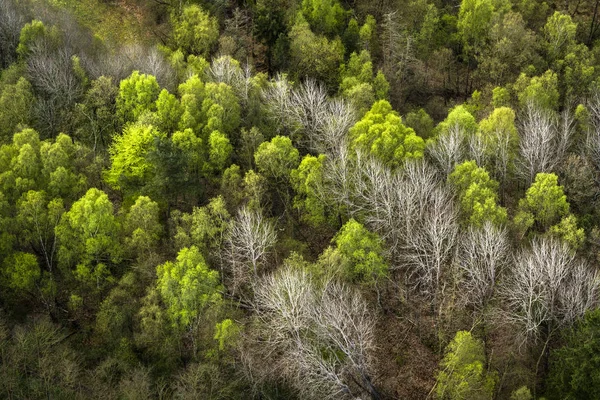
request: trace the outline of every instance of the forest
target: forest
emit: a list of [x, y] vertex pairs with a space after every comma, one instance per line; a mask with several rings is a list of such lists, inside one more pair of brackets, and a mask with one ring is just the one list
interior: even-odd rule
[[315, 399], [547, 400], [600, 399], [600, 0], [0, 0], [0, 399]]

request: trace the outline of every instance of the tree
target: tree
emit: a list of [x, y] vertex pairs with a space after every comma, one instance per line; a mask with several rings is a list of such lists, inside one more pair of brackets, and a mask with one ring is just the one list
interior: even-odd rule
[[32, 90], [31, 84], [23, 76], [14, 84], [4, 85], [0, 86], [0, 112], [0, 141], [3, 143], [9, 143], [19, 127], [32, 123], [32, 109], [35, 99]]
[[515, 125], [515, 114], [513, 110], [507, 107], [500, 107], [494, 109], [490, 115], [485, 119], [480, 121], [478, 134], [482, 140], [484, 148], [484, 156], [486, 165], [495, 176], [504, 183], [510, 173], [514, 171], [514, 165], [518, 150], [519, 135]]
[[358, 111], [359, 115], [364, 115], [370, 108], [376, 100], [385, 100], [390, 86], [381, 71], [374, 77], [372, 63], [370, 53], [364, 49], [360, 54], [352, 53], [347, 64], [342, 64], [340, 71], [341, 80], [340, 87], [340, 93], [350, 101], [355, 106]]
[[176, 262], [167, 262], [157, 267], [157, 288], [167, 306], [173, 326], [180, 329], [184, 329], [196, 321], [201, 311], [210, 306], [219, 304], [222, 300], [220, 292], [221, 290], [218, 272], [210, 269], [197, 247], [193, 246], [189, 248], [184, 248], [179, 251]]
[[82, 118], [81, 127], [78, 131], [76, 137], [81, 141], [90, 145], [94, 151], [104, 152], [107, 148], [113, 135], [118, 131], [119, 125], [119, 120], [116, 109], [116, 99], [119, 92], [119, 88], [115, 86], [111, 77], [102, 76], [97, 79], [92, 81], [89, 89], [85, 94], [81, 103], [78, 103], [77, 108]]
[[531, 215], [526, 219], [536, 223], [540, 229], [545, 230], [567, 215], [569, 211], [569, 203], [568, 203], [562, 187], [558, 185], [558, 178], [555, 174], [539, 173], [536, 177], [535, 181], [527, 191], [524, 198], [519, 201], [518, 210], [515, 221], [525, 219], [524, 214]]
[[280, 183], [288, 181], [292, 170], [298, 166], [299, 162], [299, 152], [293, 145], [289, 137], [277, 136], [270, 141], [261, 143], [255, 153], [254, 158], [258, 171], [262, 174]]
[[162, 227], [159, 220], [159, 208], [157, 203], [145, 196], [139, 196], [126, 215], [123, 228], [127, 236], [125, 243], [132, 254], [136, 254], [140, 257], [152, 250], [159, 242], [162, 231]]
[[492, 0], [462, 0], [460, 6], [458, 17], [457, 26], [464, 48], [465, 54], [471, 56], [479, 54], [483, 49], [489, 37], [495, 10], [494, 4]]
[[302, 0], [302, 12], [307, 21], [309, 22], [314, 31], [332, 36], [340, 33], [346, 18], [345, 11], [337, 0]]
[[571, 329], [565, 332], [566, 343], [560, 348], [552, 352], [551, 357], [549, 377], [547, 381], [548, 385], [547, 395], [549, 399], [594, 398], [599, 396], [600, 378], [598, 371], [600, 365], [597, 355], [600, 349], [598, 339], [600, 332], [600, 310], [591, 310]]
[[[365, 302], [358, 291], [336, 282], [315, 283], [305, 270], [288, 267], [261, 280], [256, 289], [254, 304], [256, 311], [256, 329], [251, 333], [253, 340], [245, 346], [244, 351], [253, 376], [258, 380], [287, 379], [302, 398], [314, 399], [355, 398], [366, 394], [376, 399], [380, 395], [371, 381], [374, 319]], [[266, 347], [276, 350], [267, 354], [262, 350]]]
[[134, 122], [146, 111], [155, 111], [156, 107], [156, 102], [160, 93], [160, 88], [155, 77], [151, 75], [141, 74], [137, 71], [134, 71], [128, 78], [121, 81], [118, 95], [116, 101], [117, 114], [123, 123], [130, 122]]
[[597, 304], [598, 288], [599, 283], [597, 273], [588, 266], [584, 261], [578, 260], [567, 244], [552, 238], [535, 238], [530, 249], [524, 249], [514, 256], [514, 267], [501, 287], [501, 293], [506, 302], [505, 317], [519, 328], [519, 335], [523, 340], [548, 341], [558, 329], [570, 325]]
[[165, 89], [163, 89], [160, 93], [156, 101], [156, 111], [159, 122], [158, 128], [160, 131], [168, 134], [176, 131], [183, 113], [183, 109], [178, 99], [172, 94]]
[[333, 239], [337, 249], [344, 259], [346, 265], [344, 272], [350, 280], [368, 283], [373, 283], [388, 274], [388, 266], [385, 258], [381, 239], [375, 234], [368, 231], [362, 224], [351, 218], [349, 221], [345, 223]]
[[514, 90], [517, 94], [518, 99], [521, 107], [526, 107], [531, 103], [536, 107], [540, 108], [547, 111], [558, 109], [559, 94], [558, 87], [558, 75], [550, 69], [542, 75], [529, 78], [525, 73], [521, 73], [514, 85]]
[[404, 160], [417, 159], [422, 157], [425, 145], [423, 139], [417, 136], [412, 129], [402, 124], [402, 120], [387, 101], [382, 100], [375, 103], [369, 112], [348, 131], [352, 147], [373, 156], [394, 167], [400, 166]]
[[308, 24], [302, 15], [297, 15], [295, 24], [292, 27], [289, 33], [290, 45], [290, 64], [295, 66], [294, 75], [299, 78], [312, 78], [324, 82], [330, 87], [335, 87], [338, 81], [337, 76], [339, 66], [343, 60], [344, 54], [344, 46], [339, 38], [330, 41], [326, 37], [317, 35], [312, 32]]
[[183, 8], [181, 15], [173, 14], [172, 22], [174, 27], [173, 38], [175, 47], [180, 49], [187, 55], [192, 54], [204, 57], [208, 57], [212, 48], [216, 43], [219, 37], [219, 27], [218, 20], [205, 11], [198, 5], [193, 4]]
[[447, 345], [445, 357], [440, 363], [441, 371], [437, 374], [436, 393], [438, 399], [472, 399], [477, 400], [492, 399], [497, 378], [494, 373], [489, 373], [486, 368], [486, 360], [483, 342], [473, 337], [470, 332], [459, 331], [451, 342]]
[[520, 131], [520, 157], [517, 161], [518, 173], [529, 183], [533, 182], [536, 175], [541, 172], [551, 173], [562, 160], [568, 150], [573, 132], [573, 120], [568, 112], [563, 115], [559, 123], [551, 112], [537, 105], [533, 102], [529, 102], [526, 107]]
[[70, 210], [62, 215], [59, 225], [55, 229], [57, 239], [59, 244], [58, 251], [59, 266], [65, 271], [84, 283], [99, 289], [108, 281], [113, 280], [111, 270], [121, 259], [121, 246], [119, 242], [120, 226], [114, 215], [113, 206], [105, 193], [93, 187], [80, 199], [73, 204]]
[[41, 271], [36, 256], [30, 253], [16, 252], [4, 259], [2, 275], [3, 279], [11, 289], [19, 291], [25, 291], [32, 292], [37, 282], [41, 276]]
[[57, 248], [55, 229], [59, 222], [64, 211], [63, 203], [61, 199], [53, 199], [49, 201], [45, 192], [32, 190], [24, 194], [17, 206], [18, 213], [16, 218], [20, 226], [21, 238], [24, 242], [28, 242], [35, 251], [43, 255], [46, 268], [48, 271], [52, 272], [55, 262], [54, 258]]
[[292, 170], [290, 178], [292, 186], [296, 193], [294, 200], [294, 205], [302, 214], [302, 218], [314, 226], [319, 226], [327, 221], [326, 211], [327, 207], [325, 200], [320, 197], [322, 191], [321, 186], [324, 184], [323, 179], [323, 165], [327, 156], [321, 154], [317, 157], [306, 155], [302, 160], [297, 169]]
[[490, 222], [486, 222], [482, 227], [470, 226], [458, 246], [457, 264], [462, 276], [459, 284], [461, 296], [467, 305], [472, 305], [477, 312], [485, 312], [490, 301], [495, 295], [498, 278], [510, 264], [509, 254], [511, 249], [506, 229], [496, 227]]
[[256, 279], [260, 270], [264, 269], [271, 248], [276, 244], [277, 236], [274, 225], [264, 217], [261, 210], [253, 210], [243, 206], [238, 212], [236, 219], [232, 222], [228, 231], [225, 237], [225, 243], [224, 256], [232, 275], [234, 290]]
[[164, 135], [151, 125], [128, 125], [124, 130], [123, 134], [115, 136], [112, 144], [109, 150], [111, 161], [111, 168], [105, 172], [105, 180], [112, 187], [118, 190], [130, 190], [135, 191], [141, 189], [150, 182], [156, 172], [156, 167], [151, 161], [150, 154], [156, 150], [157, 142], [164, 140]]
[[444, 121], [440, 122], [434, 131], [439, 135], [440, 135], [451, 130], [456, 126], [461, 130], [462, 130], [467, 137], [474, 135], [478, 131], [478, 126], [474, 117], [464, 105], [460, 105], [453, 108], [450, 111]]
[[483, 168], [478, 167], [474, 161], [467, 161], [455, 167], [454, 172], [449, 176], [448, 181], [456, 187], [462, 210], [468, 222], [476, 226], [482, 226], [486, 221], [490, 221], [498, 225], [504, 223], [507, 217], [506, 209], [497, 205], [498, 196], [497, 192], [498, 188], [498, 183], [489, 177], [488, 172]]

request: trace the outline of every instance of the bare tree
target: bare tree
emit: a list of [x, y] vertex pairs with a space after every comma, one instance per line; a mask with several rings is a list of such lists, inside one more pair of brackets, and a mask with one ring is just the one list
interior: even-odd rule
[[501, 288], [507, 308], [503, 315], [522, 328], [520, 333], [523, 340], [531, 339], [536, 341], [543, 335], [548, 339], [554, 330], [572, 323], [597, 304], [598, 284], [598, 273], [587, 266], [583, 261], [577, 259], [573, 251], [564, 243], [552, 238], [535, 238], [530, 249], [525, 249], [515, 256], [515, 266]]
[[569, 109], [565, 110], [559, 120], [549, 111], [529, 102], [525, 108], [525, 112], [521, 122], [520, 143], [520, 157], [518, 164], [518, 171], [529, 185], [533, 181], [537, 173], [553, 171], [561, 162], [569, 148], [574, 129], [574, 119]]
[[21, 29], [25, 23], [25, 21], [23, 17], [12, 3], [11, 1], [5, 1], [0, 2], [0, 70], [8, 66], [16, 60], [16, 51], [19, 41]]
[[[374, 321], [372, 314], [358, 292], [342, 284], [331, 281], [320, 284], [314, 283], [306, 271], [287, 267], [277, 273], [260, 281], [255, 288], [256, 327], [250, 338], [250, 345], [245, 348], [245, 361], [255, 379], [261, 380], [277, 378], [285, 380], [298, 390], [302, 398], [321, 399], [355, 398], [366, 394], [374, 398], [380, 397], [371, 380], [372, 367], [371, 356], [374, 345], [373, 327]], [[258, 353], [253, 353], [252, 347], [261, 349]]]
[[234, 290], [246, 284], [252, 280], [251, 275], [258, 276], [259, 269], [263, 266], [267, 260], [269, 250], [275, 244], [277, 237], [275, 229], [272, 223], [265, 218], [260, 210], [252, 210], [244, 206], [238, 212], [237, 218], [233, 222], [225, 239], [225, 247], [224, 258], [231, 269]]
[[439, 169], [440, 169], [446, 177], [453, 171], [454, 167], [464, 161], [467, 153], [467, 142], [464, 131], [458, 124], [454, 124], [445, 132], [438, 136], [436, 140], [432, 142], [427, 148], [427, 153]]
[[290, 117], [289, 111], [291, 106], [291, 96], [292, 88], [285, 75], [278, 74], [273, 81], [269, 83], [268, 87], [262, 91], [262, 99], [265, 105], [265, 111], [268, 118], [272, 121], [274, 126], [277, 127], [279, 134], [293, 133], [298, 128], [293, 126], [293, 122]]
[[488, 221], [480, 228], [470, 226], [465, 234], [461, 239], [458, 254], [457, 265], [462, 275], [460, 283], [460, 292], [464, 302], [473, 306], [476, 311], [483, 312], [494, 295], [499, 274], [509, 265], [510, 261], [509, 253], [510, 247], [506, 228], [498, 228]]

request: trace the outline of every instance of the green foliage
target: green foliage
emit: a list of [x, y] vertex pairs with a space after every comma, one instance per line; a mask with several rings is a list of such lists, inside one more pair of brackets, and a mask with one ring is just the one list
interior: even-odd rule
[[302, 16], [298, 16], [295, 23], [291, 29], [289, 34], [290, 44], [290, 64], [295, 66], [293, 70], [294, 74], [297, 78], [313, 78], [325, 83], [331, 88], [335, 88], [338, 82], [337, 73], [340, 64], [342, 63], [344, 55], [344, 46], [339, 38], [330, 40], [323, 36], [317, 35], [311, 31], [308, 23]]
[[387, 101], [382, 100], [375, 103], [369, 111], [349, 131], [349, 136], [353, 147], [375, 157], [393, 167], [399, 166], [407, 159], [418, 159], [422, 157], [425, 145], [423, 139], [415, 134], [413, 130], [402, 124], [402, 120]]
[[115, 189], [120, 190], [138, 190], [149, 183], [155, 172], [155, 165], [151, 162], [150, 153], [156, 150], [156, 142], [164, 139], [164, 135], [156, 130], [153, 126], [135, 125], [128, 125], [124, 130], [123, 134], [115, 136], [112, 144], [109, 150], [111, 161], [111, 165], [105, 174], [105, 179], [108, 184]]
[[205, 98], [202, 102], [202, 107], [201, 111], [206, 120], [204, 129], [204, 133], [207, 135], [216, 130], [220, 130], [227, 135], [231, 136], [237, 129], [241, 121], [240, 116], [240, 108], [239, 101], [232, 88], [228, 85], [224, 83], [214, 83], [210, 82], [205, 85]]
[[32, 248], [39, 254], [43, 255], [47, 269], [51, 271], [54, 265], [55, 241], [55, 228], [58, 224], [64, 211], [63, 203], [62, 199], [56, 198], [48, 201], [46, 193], [42, 191], [32, 191], [24, 193], [17, 206], [17, 216], [16, 220], [19, 225], [20, 233], [19, 238], [25, 243], [31, 243]]
[[301, 10], [304, 16], [314, 31], [325, 34], [330, 35], [340, 34], [345, 23], [346, 13], [338, 0], [302, 0]]
[[520, 106], [524, 107], [530, 102], [543, 108], [551, 110], [557, 110], [559, 98], [558, 83], [558, 77], [553, 71], [549, 70], [542, 75], [530, 78], [524, 73], [521, 74], [515, 83], [514, 90], [517, 94]]
[[165, 88], [160, 93], [156, 102], [156, 111], [159, 122], [158, 128], [161, 132], [170, 133], [174, 132], [178, 126], [183, 113], [183, 109], [178, 99], [174, 95], [169, 93]]
[[163, 229], [159, 220], [159, 208], [157, 203], [145, 196], [139, 196], [131, 207], [125, 218], [124, 225], [124, 232], [127, 236], [125, 244], [132, 254], [137, 254], [138, 257], [150, 251], [154, 250], [158, 243]]
[[433, 132], [434, 128], [434, 121], [424, 109], [421, 108], [417, 111], [413, 111], [408, 113], [405, 117], [405, 124], [409, 127], [413, 129], [417, 135], [426, 140], [430, 137]]
[[218, 346], [220, 351], [224, 351], [229, 347], [234, 345], [240, 333], [240, 329], [239, 325], [230, 319], [226, 319], [216, 324], [215, 331], [214, 339], [218, 341], [219, 345]]
[[389, 267], [385, 260], [382, 241], [377, 234], [370, 232], [361, 224], [353, 219], [347, 221], [333, 239], [339, 252], [344, 260], [345, 267], [344, 272], [349, 280], [367, 283], [374, 283], [379, 279], [387, 276]]
[[118, 131], [119, 125], [119, 121], [116, 110], [116, 99], [119, 93], [119, 88], [113, 84], [112, 78], [102, 76], [97, 79], [92, 81], [90, 87], [86, 92], [81, 103], [76, 106], [81, 120], [80, 127], [77, 131], [76, 137], [81, 141], [91, 146], [94, 151], [99, 150], [106, 151], [114, 133]]
[[584, 228], [578, 228], [577, 219], [574, 215], [570, 214], [567, 216], [562, 218], [560, 222], [549, 229], [549, 234], [559, 238], [568, 243], [571, 248], [575, 250], [579, 249], [583, 245], [585, 238]]
[[533, 400], [533, 397], [528, 387], [524, 386], [512, 392], [510, 399], [511, 400]]
[[497, 191], [498, 187], [498, 183], [494, 180], [490, 178], [488, 173], [484, 168], [478, 167], [475, 161], [467, 161], [455, 167], [454, 171], [450, 175], [448, 180], [457, 190], [462, 211], [467, 221], [476, 226], [482, 226], [487, 220], [496, 224], [502, 224], [506, 222], [507, 216], [507, 210], [497, 204], [498, 196]]
[[113, 206], [105, 193], [93, 187], [80, 199], [73, 204], [70, 210], [62, 215], [60, 223], [56, 228], [56, 235], [59, 243], [58, 252], [59, 265], [65, 272], [69, 272], [78, 280], [91, 287], [101, 288], [106, 281], [112, 281], [111, 267], [117, 264], [121, 260], [122, 248], [119, 242], [120, 226], [114, 215]]
[[471, 332], [459, 331], [447, 347], [445, 356], [440, 363], [440, 371], [437, 376], [436, 393], [438, 399], [467, 400], [477, 400], [492, 399], [497, 378], [494, 373], [488, 373], [486, 367], [486, 360], [482, 341], [472, 337]]
[[343, 64], [340, 69], [341, 82], [340, 87], [340, 93], [354, 104], [360, 115], [364, 115], [370, 108], [373, 104], [375, 100], [382, 100], [386, 98], [389, 88], [389, 84], [380, 70], [376, 76], [373, 75], [371, 56], [368, 51], [364, 50], [359, 53], [352, 53], [347, 64]]
[[288, 137], [280, 136], [276, 136], [271, 141], [261, 143], [254, 155], [256, 165], [259, 172], [267, 177], [277, 182], [287, 182], [293, 169], [297, 167], [300, 161], [298, 150], [293, 146], [292, 142]]
[[32, 91], [31, 84], [22, 76], [15, 84], [11, 84], [0, 86], [0, 143], [8, 143], [12, 140], [12, 135], [21, 127], [32, 123], [32, 109], [35, 100]]
[[573, 22], [569, 15], [556, 11], [553, 15], [549, 17], [543, 30], [546, 48], [548, 55], [552, 61], [564, 58], [566, 54], [575, 43], [575, 37], [577, 29], [577, 24]]
[[221, 301], [221, 290], [218, 271], [210, 270], [197, 247], [193, 246], [189, 248], [184, 248], [179, 251], [176, 262], [167, 262], [157, 267], [157, 287], [165, 303], [168, 307], [168, 312], [174, 327], [184, 329], [195, 321], [200, 312], [207, 306], [218, 305]]
[[567, 332], [565, 345], [551, 353], [550, 372], [547, 383], [548, 387], [546, 394], [549, 399], [591, 399], [600, 396], [600, 344], [600, 309], [589, 312], [573, 329]]
[[457, 27], [464, 47], [467, 54], [480, 53], [487, 38], [488, 38], [494, 14], [494, 4], [492, 0], [462, 0], [459, 11]]
[[[519, 200], [518, 211], [515, 221], [525, 219], [530, 221], [532, 220], [545, 230], [567, 215], [569, 211], [569, 204], [561, 186], [558, 185], [558, 178], [555, 174], [549, 173], [538, 173], [533, 184], [526, 192], [525, 198]], [[519, 214], [525, 214], [530, 215], [527, 217]]]
[[319, 226], [326, 222], [326, 207], [319, 195], [323, 184], [323, 164], [326, 158], [325, 154], [317, 157], [306, 155], [302, 160], [298, 168], [291, 171], [291, 184], [296, 193], [294, 200], [294, 206], [302, 212], [302, 218], [314, 226]]
[[30, 23], [25, 24], [21, 30], [20, 34], [19, 43], [16, 51], [21, 59], [25, 59], [29, 55], [31, 51], [31, 47], [37, 40], [41, 38], [47, 34], [47, 29], [43, 22], [38, 20], [33, 19]]
[[155, 77], [151, 75], [141, 74], [135, 70], [128, 78], [121, 81], [118, 95], [116, 100], [117, 114], [123, 123], [130, 122], [135, 122], [145, 111], [155, 111], [160, 89]]
[[174, 47], [180, 49], [187, 55], [192, 54], [207, 57], [219, 38], [219, 25], [217, 19], [197, 5], [193, 4], [184, 7], [182, 11], [181, 15], [173, 14], [172, 23], [174, 27], [173, 32]]
[[477, 132], [478, 126], [475, 119], [471, 113], [470, 113], [465, 105], [460, 105], [453, 108], [448, 114], [444, 121], [439, 123], [435, 130], [438, 136], [439, 135], [446, 133], [453, 127], [457, 126], [468, 136], [473, 135]]
[[23, 291], [32, 291], [40, 277], [41, 273], [36, 256], [30, 253], [16, 252], [4, 260], [2, 273], [3, 277], [7, 284], [11, 289]]

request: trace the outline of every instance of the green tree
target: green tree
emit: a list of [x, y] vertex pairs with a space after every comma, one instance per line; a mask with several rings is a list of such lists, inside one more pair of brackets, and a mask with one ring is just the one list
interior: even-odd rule
[[219, 27], [218, 20], [205, 11], [198, 5], [193, 4], [184, 7], [181, 15], [173, 14], [172, 22], [173, 26], [173, 37], [175, 48], [181, 49], [186, 55], [193, 54], [208, 57], [211, 50], [216, 43], [219, 37]]
[[495, 374], [487, 372], [483, 341], [473, 338], [470, 332], [459, 331], [446, 348], [446, 353], [440, 364], [440, 370], [437, 376], [436, 393], [438, 399], [459, 400], [479, 400], [492, 399], [497, 378]]
[[344, 267], [344, 272], [349, 279], [355, 281], [360, 281], [366, 283], [374, 283], [379, 279], [387, 276], [389, 267], [385, 260], [382, 241], [377, 234], [370, 232], [361, 224], [353, 219], [347, 221], [333, 239], [340, 254], [342, 255]]
[[400, 166], [405, 159], [417, 159], [422, 157], [425, 145], [423, 139], [416, 135], [414, 131], [402, 124], [402, 119], [392, 108], [388, 101], [382, 100], [375, 103], [369, 112], [348, 131], [352, 147], [375, 157], [389, 165], [395, 167]]
[[364, 115], [370, 108], [373, 104], [375, 100], [382, 100], [387, 98], [387, 94], [390, 86], [381, 71], [374, 77], [370, 53], [364, 49], [360, 54], [352, 53], [347, 64], [343, 64], [340, 69], [341, 82], [339, 90], [341, 94], [354, 104], [360, 115]]
[[550, 373], [547, 381], [548, 387], [545, 395], [550, 399], [591, 399], [600, 397], [600, 339], [600, 310], [596, 309], [587, 313], [584, 318], [565, 334], [565, 345], [551, 353], [550, 362]]
[[36, 256], [29, 253], [17, 252], [4, 259], [2, 274], [4, 279], [9, 287], [14, 290], [32, 292], [41, 275], [41, 271]]
[[575, 250], [579, 249], [583, 245], [585, 238], [585, 233], [583, 228], [578, 228], [577, 219], [574, 215], [570, 214], [561, 219], [559, 223], [549, 228], [549, 234], [561, 239], [567, 243]]
[[520, 106], [524, 107], [530, 102], [543, 108], [550, 110], [557, 110], [559, 101], [558, 77], [555, 72], [548, 70], [542, 75], [529, 78], [525, 73], [521, 73], [514, 85], [514, 90], [517, 94]]
[[165, 303], [168, 307], [168, 311], [174, 327], [185, 328], [195, 321], [199, 314], [205, 307], [221, 303], [221, 290], [218, 271], [210, 270], [197, 247], [193, 246], [189, 248], [184, 248], [179, 251], [176, 262], [167, 262], [157, 267], [157, 287]]
[[289, 177], [292, 170], [297, 167], [300, 161], [298, 150], [293, 146], [292, 142], [288, 137], [280, 136], [276, 136], [271, 141], [261, 143], [254, 155], [255, 161], [258, 171], [266, 177], [272, 179], [277, 182], [288, 182]]
[[206, 118], [204, 130], [204, 134], [208, 137], [213, 131], [218, 130], [231, 137], [237, 130], [241, 121], [239, 100], [230, 86], [224, 83], [214, 83], [210, 82], [205, 85], [205, 98], [202, 102], [202, 115]]
[[324, 204], [324, 199], [320, 198], [321, 188], [323, 184], [323, 166], [326, 156], [321, 154], [318, 157], [307, 155], [303, 158], [298, 168], [291, 171], [291, 184], [296, 193], [294, 200], [294, 205], [302, 214], [302, 218], [314, 226], [318, 227], [327, 221], [326, 210], [326, 204]]
[[159, 208], [157, 203], [145, 196], [139, 196], [126, 215], [124, 223], [124, 232], [127, 236], [125, 242], [126, 246], [130, 250], [132, 254], [143, 255], [154, 249], [157, 245], [160, 239], [162, 232], [162, 227], [159, 220]]
[[151, 75], [141, 74], [135, 70], [129, 77], [121, 81], [118, 95], [116, 101], [117, 114], [123, 123], [130, 122], [135, 122], [145, 111], [155, 111], [156, 107], [156, 102], [160, 92], [160, 88], [155, 77]]
[[45, 192], [32, 190], [24, 193], [17, 206], [17, 221], [19, 225], [19, 239], [25, 243], [29, 243], [32, 248], [37, 254], [42, 254], [48, 271], [52, 271], [54, 266], [54, 258], [56, 250], [56, 241], [55, 228], [59, 223], [64, 210], [62, 199], [56, 198], [49, 201]]
[[164, 140], [164, 135], [156, 130], [153, 126], [135, 125], [129, 125], [124, 130], [123, 135], [116, 135], [109, 150], [111, 165], [105, 174], [105, 179], [108, 184], [115, 189], [120, 190], [139, 190], [149, 183], [156, 172], [156, 167], [150, 158], [151, 152], [155, 151], [158, 141]]
[[181, 100], [181, 106], [183, 110], [179, 125], [179, 130], [192, 129], [195, 133], [200, 134], [206, 118], [202, 113], [202, 105], [206, 94], [205, 89], [205, 85], [197, 74], [192, 74], [184, 83], [180, 84], [178, 89]]
[[289, 33], [290, 45], [290, 64], [294, 66], [294, 75], [298, 78], [312, 78], [324, 82], [331, 88], [336, 88], [338, 81], [338, 70], [344, 56], [344, 46], [339, 38], [330, 40], [323, 36], [317, 35], [311, 31], [308, 23], [300, 14]]
[[527, 231], [536, 222], [540, 230], [544, 231], [552, 225], [557, 223], [569, 213], [569, 204], [563, 190], [562, 186], [558, 186], [558, 177], [552, 173], [538, 173], [535, 178], [534, 182], [526, 192], [525, 197], [519, 201], [515, 222], [523, 231]]
[[303, 15], [310, 24], [313, 30], [319, 33], [330, 35], [339, 35], [345, 23], [346, 17], [346, 13], [338, 0], [303, 0], [301, 7]]
[[156, 111], [159, 122], [158, 128], [161, 132], [168, 133], [172, 133], [177, 130], [183, 113], [183, 109], [179, 100], [165, 89], [163, 89], [160, 93], [156, 102]]
[[503, 224], [507, 218], [507, 210], [497, 204], [498, 197], [497, 192], [498, 186], [498, 182], [490, 178], [488, 173], [484, 168], [478, 167], [475, 161], [467, 161], [455, 167], [454, 171], [450, 174], [448, 180], [457, 190], [462, 211], [467, 221], [476, 226], [482, 226], [486, 221], [490, 221], [496, 224]]
[[113, 280], [111, 269], [120, 261], [122, 250], [119, 242], [120, 226], [115, 217], [112, 204], [105, 193], [98, 189], [92, 188], [80, 199], [73, 204], [70, 210], [62, 215], [60, 223], [55, 230], [59, 245], [58, 250], [58, 261], [62, 270], [71, 274], [78, 280], [100, 289], [105, 283]]
[[104, 152], [108, 147], [113, 136], [119, 129], [119, 120], [116, 109], [116, 99], [120, 89], [115, 85], [110, 77], [101, 76], [97, 79], [92, 81], [89, 89], [85, 94], [81, 103], [77, 104], [76, 108], [82, 121], [77, 124], [79, 128], [76, 134], [77, 139], [91, 146], [94, 152], [99, 151]]
[[36, 41], [44, 36], [48, 33], [47, 29], [43, 22], [35, 19], [29, 23], [25, 24], [21, 30], [20, 35], [19, 42], [18, 46], [16, 50], [18, 55], [21, 59], [25, 59], [29, 55], [31, 51], [31, 47]]
[[443, 121], [439, 123], [435, 130], [437, 135], [441, 135], [447, 132], [452, 128], [456, 126], [460, 128], [465, 134], [467, 136], [473, 135], [477, 132], [478, 126], [476, 121], [472, 114], [470, 113], [465, 105], [461, 105], [454, 107]]
[[4, 144], [10, 142], [14, 133], [16, 132], [19, 126], [31, 124], [32, 120], [32, 109], [35, 99], [33, 94], [31, 85], [25, 78], [21, 77], [15, 84], [11, 84], [0, 86], [0, 143]]

